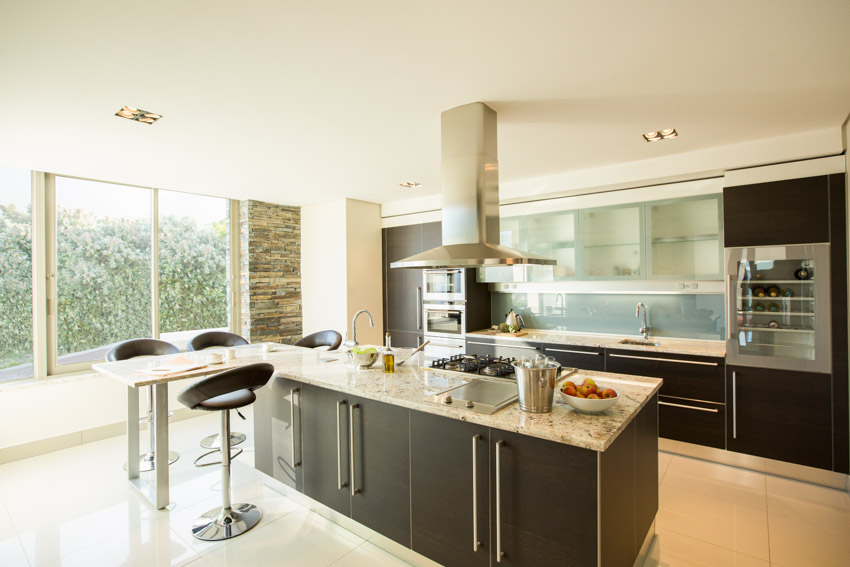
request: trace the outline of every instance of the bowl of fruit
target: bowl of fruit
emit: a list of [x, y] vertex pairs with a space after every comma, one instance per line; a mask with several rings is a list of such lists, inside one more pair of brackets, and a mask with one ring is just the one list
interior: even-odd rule
[[618, 393], [611, 388], [597, 385], [592, 378], [585, 378], [583, 382], [579, 385], [570, 380], [563, 381], [558, 390], [560, 396], [564, 402], [580, 412], [589, 413], [600, 413], [612, 407], [618, 401]]
[[368, 368], [374, 364], [378, 357], [378, 350], [373, 347], [361, 347], [357, 346], [346, 352], [349, 360], [353, 365], [359, 368]]

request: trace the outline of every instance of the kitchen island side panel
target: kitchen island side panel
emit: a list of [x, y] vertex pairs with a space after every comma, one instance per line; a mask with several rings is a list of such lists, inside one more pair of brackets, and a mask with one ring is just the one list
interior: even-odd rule
[[833, 435], [833, 469], [837, 472], [846, 474], [850, 473], [850, 415], [848, 411], [848, 333], [847, 294], [848, 286], [847, 271], [846, 212], [846, 191], [844, 174], [834, 174], [829, 176], [830, 210], [830, 251], [832, 319], [832, 363]]

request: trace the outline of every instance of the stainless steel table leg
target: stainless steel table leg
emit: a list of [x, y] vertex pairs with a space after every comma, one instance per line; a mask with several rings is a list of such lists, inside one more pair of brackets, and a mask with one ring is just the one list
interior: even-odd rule
[[140, 446], [139, 435], [140, 431], [139, 422], [139, 392], [137, 387], [128, 386], [127, 428], [128, 444], [127, 443], [128, 455], [128, 480], [138, 479], [140, 474], [139, 469], [139, 462]]
[[168, 422], [168, 408], [167, 383], [154, 384], [154, 414], [155, 440], [155, 484], [154, 488], [156, 509], [165, 508], [169, 503], [169, 469]]

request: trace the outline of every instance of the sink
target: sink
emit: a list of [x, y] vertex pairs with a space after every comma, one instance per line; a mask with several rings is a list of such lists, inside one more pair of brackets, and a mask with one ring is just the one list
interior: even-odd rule
[[638, 345], [641, 346], [655, 347], [660, 346], [659, 342], [655, 341], [640, 339], [627, 339], [629, 338], [618, 341], [618, 344]]

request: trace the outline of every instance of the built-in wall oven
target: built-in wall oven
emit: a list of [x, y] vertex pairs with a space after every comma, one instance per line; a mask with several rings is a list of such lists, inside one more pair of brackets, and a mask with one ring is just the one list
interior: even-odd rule
[[436, 269], [434, 270], [423, 270], [423, 300], [427, 302], [445, 302], [466, 301], [465, 269]]

